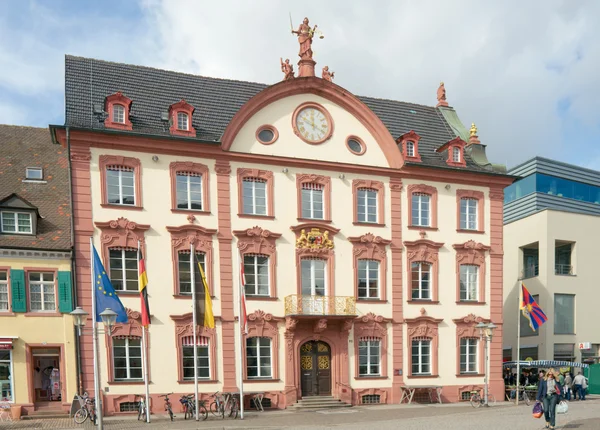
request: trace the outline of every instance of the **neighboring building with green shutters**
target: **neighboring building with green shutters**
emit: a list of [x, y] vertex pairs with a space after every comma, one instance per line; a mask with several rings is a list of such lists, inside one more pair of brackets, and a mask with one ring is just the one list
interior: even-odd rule
[[33, 414], [37, 410], [66, 410], [77, 389], [76, 346], [72, 319], [68, 314], [74, 307], [71, 271], [71, 212], [67, 150], [52, 144], [49, 129], [0, 125], [0, 294], [0, 401], [23, 405], [23, 414]]

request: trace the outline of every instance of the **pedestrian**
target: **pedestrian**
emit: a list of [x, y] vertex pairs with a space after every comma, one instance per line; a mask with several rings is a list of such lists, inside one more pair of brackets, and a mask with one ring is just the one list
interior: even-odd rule
[[562, 391], [562, 389], [556, 378], [556, 371], [553, 369], [549, 369], [546, 374], [545, 378], [541, 380], [539, 385], [537, 399], [538, 402], [543, 402], [544, 413], [546, 424], [545, 428], [554, 429], [555, 427], [556, 406], [560, 395]]
[[564, 386], [564, 380], [565, 378], [563, 373], [560, 373], [558, 378], [558, 382], [559, 382], [561, 386]]
[[[574, 391], [574, 395], [576, 392], [579, 396], [579, 400], [585, 400], [585, 393], [583, 387], [584, 383], [586, 383], [586, 381], [581, 371], [579, 371], [579, 372], [575, 377], [573, 381]], [[586, 386], [587, 388], [587, 383]]]
[[571, 394], [572, 378], [570, 372], [566, 372], [564, 380], [564, 388], [563, 388], [565, 400], [571, 401]]

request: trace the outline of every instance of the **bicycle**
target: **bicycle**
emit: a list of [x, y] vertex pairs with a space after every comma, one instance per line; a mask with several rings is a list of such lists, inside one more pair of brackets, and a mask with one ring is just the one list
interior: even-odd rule
[[87, 392], [85, 392], [81, 398], [84, 402], [80, 409], [78, 409], [74, 415], [74, 422], [77, 424], [82, 424], [89, 418], [91, 422], [95, 425], [96, 423], [95, 400], [94, 398], [90, 398]]
[[138, 405], [138, 420], [146, 421], [147, 417], [147, 407], [144, 396], [142, 395], [136, 395], [136, 398], [139, 397], [140, 401]]
[[[470, 403], [474, 408], [478, 408], [483, 405], [486, 405], [485, 398], [486, 397], [481, 396], [478, 391], [472, 391], [471, 393], [473, 394], [470, 399]], [[488, 394], [487, 402], [487, 406], [491, 406], [495, 405], [496, 401], [494, 396], [492, 394]]]
[[[520, 388], [518, 397], [519, 401], [523, 401], [528, 407], [531, 403], [531, 399], [529, 397], [529, 396], [524, 388]], [[514, 398], [510, 397], [512, 398], [510, 399], [516, 403], [517, 395], [516, 397], [516, 394]]]
[[[187, 420], [189, 416], [191, 420], [195, 415], [195, 396], [192, 394], [180, 397], [180, 401], [184, 408], [184, 419]], [[204, 422], [208, 417], [208, 411], [206, 408], [204, 400], [199, 400], [198, 404], [199, 406], [199, 416]]]
[[172, 406], [170, 400], [168, 396], [174, 393], [167, 393], [169, 394], [161, 395], [158, 397], [163, 397], [165, 402], [165, 409], [168, 413], [170, 417], [170, 420], [173, 421], [175, 416], [174, 415], [172, 410]]
[[233, 417], [233, 419], [237, 419], [240, 408], [239, 403], [238, 396], [240, 395], [234, 394], [228, 394], [227, 397], [225, 405], [225, 411], [230, 418]]
[[214, 400], [210, 405], [209, 409], [210, 411], [214, 416], [224, 418], [224, 402], [223, 397], [218, 391], [209, 397], [214, 398]]

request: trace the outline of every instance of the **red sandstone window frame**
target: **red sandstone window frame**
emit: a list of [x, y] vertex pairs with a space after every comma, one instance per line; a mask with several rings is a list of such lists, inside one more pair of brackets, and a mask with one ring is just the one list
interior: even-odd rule
[[[238, 168], [237, 171], [238, 195], [238, 217], [243, 218], [250, 218], [273, 219], [275, 218], [274, 213], [274, 175], [272, 171], [256, 169]], [[266, 185], [267, 215], [253, 214], [247, 214], [243, 212], [243, 181], [248, 178], [249, 179], [257, 179], [265, 181]]]
[[[419, 230], [437, 230], [438, 228], [437, 224], [438, 218], [438, 193], [436, 187], [425, 184], [412, 184], [407, 186], [408, 210], [408, 229]], [[430, 196], [430, 226], [412, 225], [412, 204], [413, 194], [424, 194]]]
[[[62, 315], [59, 309], [58, 284], [58, 268], [53, 268], [25, 267], [23, 269], [25, 275], [26, 293], [26, 299], [27, 299], [25, 316], [58, 316]], [[53, 274], [54, 296], [55, 310], [45, 310], [37, 311], [31, 310], [30, 284], [29, 273], [49, 273]], [[10, 298], [10, 295], [11, 286], [9, 282], [8, 286]], [[9, 310], [12, 306], [12, 303], [9, 303]]]
[[9, 266], [0, 266], [0, 272], [6, 272], [7, 291], [8, 295], [7, 301], [8, 299], [8, 309], [0, 311], [0, 316], [12, 316], [16, 315], [12, 311], [12, 298], [11, 283], [11, 279], [10, 275], [11, 267]]
[[[404, 155], [405, 161], [410, 162], [422, 162], [421, 157], [419, 151], [419, 140], [422, 138], [413, 130], [412, 130], [400, 136], [396, 141], [401, 147], [402, 154]], [[412, 142], [414, 145], [414, 156], [408, 156], [407, 146], [407, 142]]]
[[[355, 361], [354, 380], [375, 380], [388, 378], [388, 332], [387, 325], [391, 320], [371, 312], [354, 320], [354, 351]], [[378, 339], [380, 342], [380, 357], [379, 361], [380, 367], [380, 375], [376, 376], [361, 376], [359, 373], [359, 344], [360, 340], [366, 338], [370, 340]]]
[[[456, 255], [456, 304], [463, 305], [486, 305], [486, 291], [485, 287], [486, 281], [486, 254], [492, 247], [470, 240], [464, 243], [453, 245]], [[478, 274], [478, 280], [479, 284], [478, 297], [478, 301], [460, 301], [460, 265], [471, 265], [479, 267]]]
[[[243, 364], [243, 379], [245, 383], [279, 382], [279, 332], [278, 323], [284, 318], [274, 316], [261, 310], [256, 310], [248, 315], [248, 333], [242, 343], [244, 361]], [[271, 339], [271, 378], [248, 378], [247, 369], [246, 340], [254, 337], [262, 337]]]
[[[408, 379], [413, 378], [435, 378], [439, 377], [438, 370], [439, 348], [439, 332], [438, 328], [443, 319], [437, 319], [424, 315], [414, 318], [408, 318], [403, 321], [407, 324], [407, 335], [408, 361], [408, 371], [406, 374]], [[430, 350], [431, 360], [431, 375], [412, 375], [412, 343], [413, 339], [417, 340], [421, 338], [429, 338], [431, 342]]]
[[[457, 137], [445, 143], [445, 144], [436, 150], [436, 152], [441, 153], [447, 150], [447, 154], [446, 165], [453, 167], [466, 167], [465, 153], [464, 149], [467, 145], [467, 143], [459, 137]], [[453, 154], [454, 148], [458, 148], [460, 151], [460, 161], [456, 163], [453, 159]]]
[[[196, 137], [196, 131], [192, 125], [193, 121], [193, 114], [195, 110], [194, 106], [193, 106], [182, 99], [182, 100], [169, 106], [170, 129], [169, 130], [171, 135], [175, 136], [190, 137]], [[178, 113], [183, 113], [187, 114], [188, 118], [188, 130], [182, 130], [178, 128]]]
[[[464, 189], [456, 189], [457, 213], [457, 232], [466, 233], [474, 233], [483, 234], [485, 231], [485, 220], [484, 216], [485, 210], [485, 200], [484, 193], [480, 191]], [[471, 199], [477, 201], [477, 229], [465, 229], [461, 228], [460, 219], [461, 203], [463, 199]]]
[[[489, 320], [481, 317], [477, 317], [473, 314], [470, 314], [462, 318], [452, 319], [456, 326], [456, 377], [471, 377], [484, 376], [485, 372], [484, 365], [484, 346], [481, 341], [476, 324], [480, 322], [489, 322]], [[461, 373], [460, 366], [460, 341], [465, 338], [477, 339], [477, 373]]]
[[[318, 222], [331, 223], [331, 178], [327, 176], [312, 174], [297, 174], [296, 178], [297, 196], [297, 201], [298, 221], [311, 222]], [[324, 219], [302, 218], [302, 188], [303, 184], [317, 184], [323, 186], [323, 201], [324, 209], [323, 213]]]
[[[210, 176], [208, 166], [203, 164], [189, 161], [176, 161], [169, 164], [171, 187], [171, 213], [188, 213], [196, 215], [210, 215], [210, 189], [209, 182]], [[201, 178], [202, 196], [202, 210], [188, 209], [183, 209], [177, 208], [177, 173], [189, 173], [198, 174]]]
[[[183, 373], [183, 337], [193, 336], [193, 316], [191, 312], [183, 315], [170, 315], [170, 318], [174, 321], [176, 350], [177, 350], [177, 360], [178, 384], [194, 384], [194, 380], [184, 380]], [[199, 379], [198, 384], [205, 384], [218, 382], [217, 377], [217, 331], [216, 327], [211, 329], [203, 326], [197, 325], [196, 333], [197, 337], [205, 337], [209, 339], [209, 355], [210, 375], [210, 379]], [[215, 322], [220, 321], [220, 317], [215, 316]]]
[[[371, 233], [366, 234], [358, 237], [348, 237], [348, 239], [353, 245], [353, 260], [354, 282], [354, 293], [355, 299], [361, 303], [379, 303], [387, 301], [387, 250], [386, 248], [392, 241], [384, 239]], [[358, 264], [359, 260], [371, 260], [379, 262], [379, 298], [358, 298], [359, 277], [358, 272]]]
[[213, 251], [213, 236], [217, 233], [217, 229], [209, 229], [193, 224], [189, 224], [176, 227], [166, 226], [166, 230], [171, 234], [171, 246], [173, 270], [173, 296], [178, 299], [186, 299], [191, 300], [191, 295], [187, 294], [181, 294], [179, 291], [179, 251], [191, 251], [191, 244], [193, 244], [195, 253], [204, 253], [205, 257], [205, 264], [207, 281], [210, 295], [214, 298], [214, 282]]
[[[384, 182], [371, 180], [354, 179], [352, 182], [353, 204], [353, 225], [361, 225], [379, 227], [385, 227], [385, 187], [383, 183]], [[377, 194], [377, 222], [373, 223], [358, 220], [358, 193], [359, 189], [369, 189], [375, 191]]]
[[[122, 210], [143, 210], [142, 197], [142, 183], [141, 176], [142, 174], [141, 163], [138, 158], [110, 155], [100, 155], [99, 160], [99, 164], [101, 183], [101, 198], [102, 200], [101, 207]], [[108, 202], [107, 183], [107, 176], [106, 171], [109, 166], [117, 166], [132, 169], [134, 173], [134, 194], [135, 204], [133, 205], [113, 204]]]
[[[130, 111], [132, 100], [124, 95], [120, 91], [105, 97], [105, 110], [108, 115], [104, 122], [105, 128], [132, 131], [132, 124], [130, 118]], [[124, 122], [118, 122], [114, 120], [114, 105], [121, 105], [124, 109]]]
[[[406, 248], [407, 262], [407, 272], [408, 298], [406, 302], [416, 304], [422, 303], [433, 304], [439, 304], [439, 249], [445, 244], [425, 239], [421, 239], [416, 241], [405, 241], [404, 244]], [[431, 299], [412, 299], [412, 263], [417, 263], [423, 262], [431, 265], [431, 277], [430, 281], [431, 295]]]

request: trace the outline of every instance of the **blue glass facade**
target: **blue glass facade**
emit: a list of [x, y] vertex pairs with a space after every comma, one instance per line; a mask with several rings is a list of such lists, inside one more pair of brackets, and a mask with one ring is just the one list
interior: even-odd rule
[[575, 181], [538, 173], [534, 173], [512, 184], [505, 189], [505, 204], [518, 199], [534, 192], [547, 194], [591, 203], [600, 204], [600, 187]]

